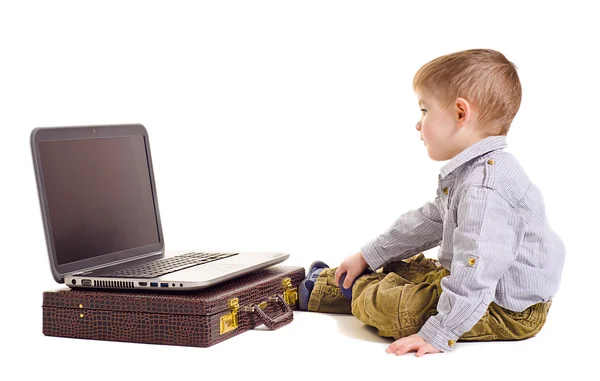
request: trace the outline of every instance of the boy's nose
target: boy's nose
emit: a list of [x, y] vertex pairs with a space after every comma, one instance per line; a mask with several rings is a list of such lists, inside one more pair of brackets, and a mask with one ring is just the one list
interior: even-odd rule
[[421, 122], [418, 122], [415, 127], [416, 127], [417, 131], [420, 131], [421, 129]]

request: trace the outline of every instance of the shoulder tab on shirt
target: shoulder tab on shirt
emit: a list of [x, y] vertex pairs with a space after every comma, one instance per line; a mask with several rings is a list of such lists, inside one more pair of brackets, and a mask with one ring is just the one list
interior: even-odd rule
[[494, 189], [495, 185], [496, 162], [495, 155], [486, 155], [484, 162], [484, 173], [483, 186], [490, 189]]

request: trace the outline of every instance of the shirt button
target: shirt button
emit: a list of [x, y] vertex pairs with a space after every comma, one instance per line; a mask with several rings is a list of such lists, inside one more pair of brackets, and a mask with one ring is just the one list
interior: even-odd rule
[[448, 342], [448, 346], [450, 347], [454, 346], [455, 342], [454, 340], [449, 340]]
[[447, 196], [448, 192], [448, 188], [446, 187], [444, 188], [443, 189], [444, 194], [446, 194]]
[[492, 159], [490, 159], [486, 162], [490, 165], [493, 165], [494, 164], [494, 160]]

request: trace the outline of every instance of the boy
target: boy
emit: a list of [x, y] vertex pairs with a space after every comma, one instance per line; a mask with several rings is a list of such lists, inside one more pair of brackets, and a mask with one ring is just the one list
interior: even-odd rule
[[[515, 66], [497, 51], [474, 49], [442, 56], [424, 65], [415, 75], [413, 85], [423, 115], [416, 127], [431, 159], [438, 161], [450, 160], [440, 171], [436, 200], [404, 214], [385, 232], [364, 246], [360, 252], [346, 258], [336, 270], [317, 260], [310, 266], [307, 277], [300, 285], [300, 307], [305, 310], [336, 313], [352, 313], [366, 324], [376, 327], [380, 335], [397, 339], [386, 350], [399, 355], [415, 350], [418, 356], [451, 350], [456, 341], [520, 340], [534, 336], [543, 327], [553, 297], [558, 289], [565, 256], [564, 243], [551, 229], [547, 220], [541, 192], [528, 178], [514, 157], [505, 151], [507, 133], [521, 103], [521, 87]], [[421, 252], [439, 245], [439, 260], [425, 258]]]

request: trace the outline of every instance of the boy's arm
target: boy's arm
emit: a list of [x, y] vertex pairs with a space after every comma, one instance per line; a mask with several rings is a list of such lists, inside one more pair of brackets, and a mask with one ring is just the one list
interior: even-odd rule
[[418, 209], [410, 211], [401, 215], [389, 229], [378, 237], [364, 246], [361, 250], [362, 255], [372, 270], [376, 270], [389, 262], [407, 258], [434, 247], [439, 244], [442, 238], [443, 226], [442, 219], [436, 204], [432, 202], [428, 202]]
[[462, 197], [457, 210], [457, 225], [453, 234], [453, 243], [454, 251], [451, 266], [451, 274], [441, 280], [442, 291], [437, 306], [438, 314], [429, 318], [417, 335], [441, 351], [449, 351], [461, 335], [470, 330], [484, 314], [494, 297], [498, 281], [514, 261], [524, 230], [525, 221], [520, 215], [505, 199], [492, 189], [481, 187], [470, 187]]

